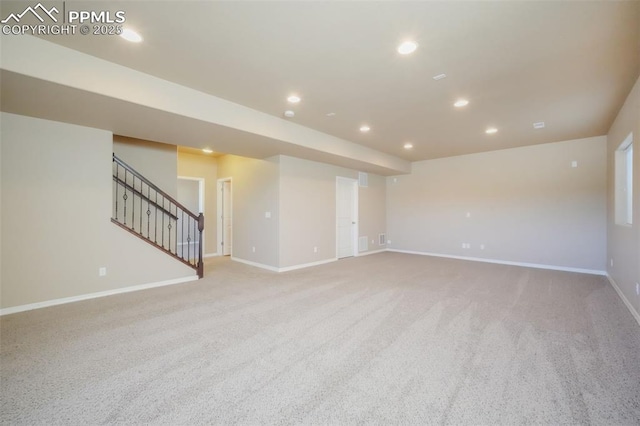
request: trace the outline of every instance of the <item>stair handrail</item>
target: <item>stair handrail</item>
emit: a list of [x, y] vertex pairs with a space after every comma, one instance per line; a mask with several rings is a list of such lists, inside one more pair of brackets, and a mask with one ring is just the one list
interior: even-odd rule
[[175, 258], [176, 259], [197, 270], [198, 277], [202, 278], [204, 274], [203, 253], [202, 241], [203, 243], [204, 217], [203, 213], [195, 214], [173, 197], [160, 188], [128, 164], [119, 158], [113, 152], [112, 156], [112, 160], [134, 176], [140, 180], [150, 188], [154, 190], [156, 194], [163, 197], [163, 206], [159, 205], [139, 191], [132, 185], [114, 175], [113, 178], [117, 185], [121, 185], [149, 203], [152, 204], [164, 214], [170, 216], [177, 221], [178, 217], [164, 208], [164, 200], [168, 201], [170, 206], [172, 204], [178, 209], [192, 218], [197, 223], [198, 235], [198, 257], [197, 264], [192, 263], [186, 259], [168, 249], [154, 241], [148, 236], [143, 236], [141, 230], [140, 234], [133, 231], [133, 226], [130, 228], [126, 226], [126, 219], [124, 224], [113, 218], [110, 220], [114, 223]]

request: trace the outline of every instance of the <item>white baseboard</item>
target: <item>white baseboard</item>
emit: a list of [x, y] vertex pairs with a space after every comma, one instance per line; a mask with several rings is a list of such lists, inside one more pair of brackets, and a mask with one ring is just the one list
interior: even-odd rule
[[239, 262], [245, 264], [274, 272], [285, 272], [305, 268], [333, 262], [339, 260], [336, 258], [332, 258], [309, 263], [290, 266], [281, 268], [259, 263], [236, 257], [231, 256], [231, 260]]
[[387, 251], [394, 252], [429, 256], [473, 261], [497, 264], [526, 267], [532, 268], [573, 272], [605, 276], [607, 271], [579, 268], [567, 267], [552, 265], [521, 262], [506, 261], [502, 260], [452, 255], [426, 252], [413, 251], [405, 250], [387, 249]]
[[231, 255], [231, 260], [234, 261], [263, 269], [265, 269], [274, 272], [279, 272], [279, 268], [272, 266], [255, 262], [240, 258], [232, 256]]
[[607, 272], [606, 276], [610, 283], [624, 303], [632, 315], [640, 326], [640, 314], [634, 308], [630, 302], [621, 290], [615, 280]]
[[278, 272], [285, 272], [300, 269], [316, 266], [328, 263], [334, 262], [338, 260], [337, 258], [329, 258], [331, 259], [327, 259], [309, 263], [296, 265], [291, 266], [282, 268], [278, 268]]
[[369, 255], [385, 252], [390, 250], [386, 249], [382, 249], [371, 251], [362, 252], [357, 254], [357, 257]]
[[133, 286], [110, 290], [70, 297], [51, 300], [18, 306], [0, 309], [0, 316], [48, 307], [108, 296], [160, 287], [165, 286], [184, 283], [199, 280], [198, 276], [190, 276], [181, 278], [152, 283]]

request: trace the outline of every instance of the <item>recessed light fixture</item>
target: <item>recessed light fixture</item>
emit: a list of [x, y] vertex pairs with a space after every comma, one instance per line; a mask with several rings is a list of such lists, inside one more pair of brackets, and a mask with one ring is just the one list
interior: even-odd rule
[[287, 102], [295, 104], [300, 102], [301, 100], [302, 99], [298, 96], [296, 95], [292, 95], [287, 98]]
[[446, 78], [446, 74], [442, 73], [432, 77], [433, 79], [437, 81]]
[[397, 51], [399, 53], [403, 55], [411, 54], [412, 53], [416, 50], [418, 46], [416, 42], [412, 41], [405, 41], [398, 46]]
[[533, 123], [533, 128], [536, 129], [541, 129], [545, 127], [545, 123], [543, 122], [537, 122]]
[[331, 117], [335, 116], [337, 114], [334, 112], [330, 112], [326, 114], [326, 116]]
[[128, 41], [137, 43], [142, 41], [143, 39], [137, 32], [131, 29], [128, 28], [124, 29], [120, 35], [123, 38]]
[[454, 104], [454, 106], [459, 108], [462, 107], [463, 107], [469, 104], [469, 101], [465, 99], [458, 99]]
[[212, 154], [214, 151], [208, 148], [203, 148], [202, 151], [203, 152], [207, 154]]
[[485, 133], [490, 134], [494, 134], [498, 132], [498, 129], [494, 127], [490, 127], [485, 130]]
[[284, 116], [288, 118], [293, 118], [295, 116], [295, 112], [291, 110], [287, 110], [284, 112]]
[[364, 133], [368, 132], [370, 131], [370, 127], [367, 125], [362, 125], [359, 130]]
[[409, 142], [408, 142], [403, 145], [404, 149], [407, 149], [408, 150], [413, 148], [413, 144]]

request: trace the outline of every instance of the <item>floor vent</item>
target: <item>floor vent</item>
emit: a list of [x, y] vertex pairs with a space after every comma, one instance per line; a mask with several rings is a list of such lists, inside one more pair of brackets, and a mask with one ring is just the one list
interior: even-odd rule
[[361, 236], [363, 237], [359, 237], [359, 250], [360, 252], [367, 251], [368, 249], [368, 237], [366, 236]]
[[379, 234], [379, 245], [386, 245], [386, 236], [383, 232], [382, 234]]

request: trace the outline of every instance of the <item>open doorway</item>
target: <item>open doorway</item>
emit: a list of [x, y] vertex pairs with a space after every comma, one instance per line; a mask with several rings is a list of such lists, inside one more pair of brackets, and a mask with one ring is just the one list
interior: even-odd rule
[[217, 234], [217, 252], [223, 256], [228, 256], [232, 255], [232, 219], [233, 215], [232, 196], [232, 178], [228, 178], [218, 179], [217, 184], [217, 202], [218, 210], [217, 215], [218, 219]]
[[[205, 213], [204, 208], [205, 184], [204, 178], [178, 176], [177, 185], [177, 201], [194, 214]], [[177, 252], [181, 255], [187, 255], [187, 258], [196, 258], [199, 248], [199, 241], [197, 237], [197, 230], [188, 224], [193, 223], [188, 221], [184, 217], [178, 216], [176, 227], [177, 237]], [[201, 240], [204, 248], [204, 233]]]

